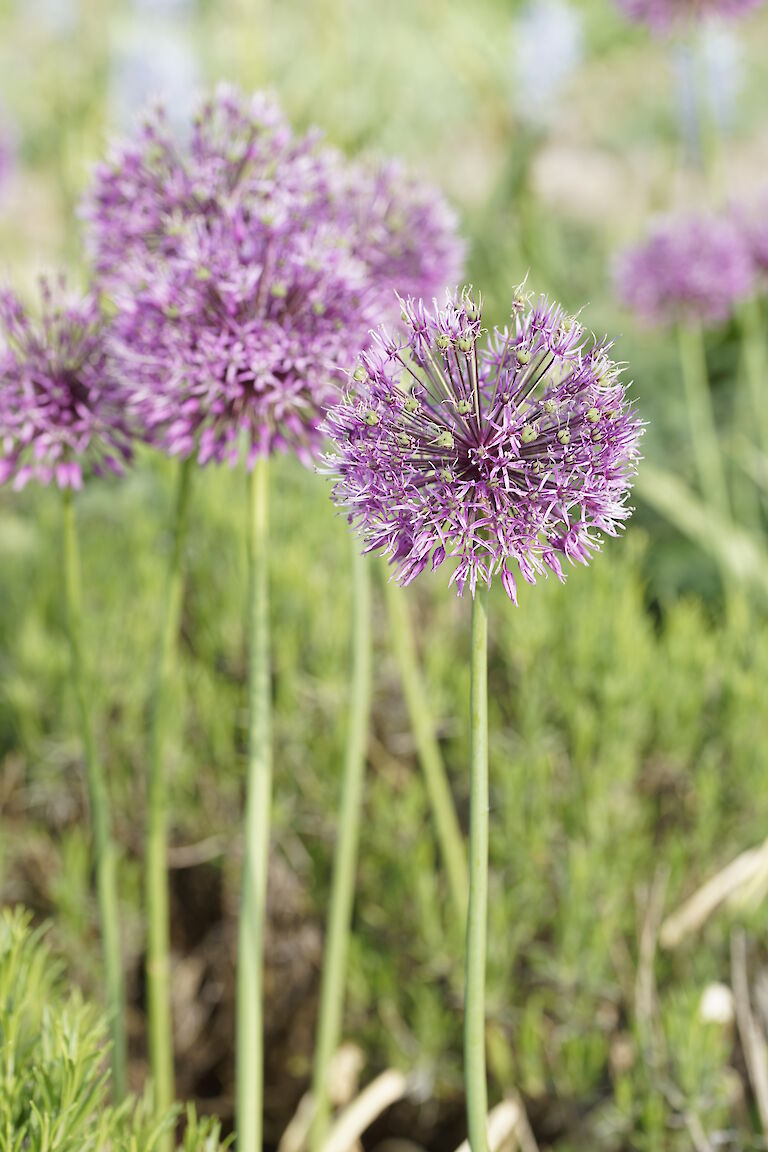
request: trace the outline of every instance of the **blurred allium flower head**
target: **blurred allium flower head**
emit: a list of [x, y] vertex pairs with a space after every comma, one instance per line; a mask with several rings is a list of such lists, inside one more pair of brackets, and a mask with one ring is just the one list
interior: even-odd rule
[[[98, 172], [85, 209], [97, 275], [116, 303], [119, 350], [149, 437], [169, 453], [234, 463], [244, 437], [250, 465], [259, 453], [290, 448], [306, 461], [320, 445], [318, 424], [326, 407], [337, 398], [338, 366], [348, 364], [380, 310], [387, 264], [379, 255], [406, 252], [391, 241], [387, 218], [403, 219], [396, 202], [365, 201], [373, 189], [367, 174], [357, 195], [340, 196], [350, 179], [338, 154], [321, 146], [316, 133], [295, 137], [274, 99], [260, 93], [250, 99], [222, 86], [195, 118], [188, 145], [178, 144], [161, 110], [147, 120], [136, 139], [120, 145]], [[405, 213], [417, 224], [425, 220], [407, 196]], [[390, 282], [386, 301], [394, 299]]]
[[329, 412], [326, 424], [333, 448], [325, 463], [334, 481], [333, 497], [362, 536], [367, 550], [381, 550], [392, 558], [400, 584], [408, 584], [427, 567], [455, 561], [450, 581], [461, 594], [468, 583], [473, 596], [478, 582], [489, 583], [498, 574], [509, 597], [517, 602], [515, 569], [530, 583], [549, 570], [564, 580], [562, 558], [587, 563], [603, 532], [613, 536], [630, 513], [627, 500], [636, 462], [641, 425], [631, 407], [618, 368], [609, 358], [610, 344], [590, 341], [578, 321], [544, 298], [534, 302], [521, 287], [515, 296], [510, 326], [484, 339], [480, 303], [467, 289], [439, 309], [411, 299], [403, 303], [405, 336], [397, 338], [383, 329], [360, 356], [346, 400]]
[[736, 18], [758, 6], [763, 0], [617, 0], [618, 4], [629, 18], [636, 22], [647, 24], [657, 33], [662, 33], [683, 25], [709, 17]]
[[732, 219], [739, 230], [747, 247], [757, 272], [763, 276], [768, 275], [768, 185], [752, 203], [737, 203], [732, 210]]
[[10, 288], [0, 288], [0, 483], [13, 482], [13, 487], [20, 490], [30, 479], [45, 484], [54, 482], [61, 488], [81, 488], [84, 472], [119, 472], [130, 455], [130, 431], [125, 418], [123, 393], [108, 351], [103, 320], [95, 297], [69, 294], [62, 279], [54, 284], [44, 280], [41, 285], [42, 307], [40, 318], [33, 318]]
[[[516, 110], [523, 119], [534, 125], [544, 125], [553, 118], [565, 86], [583, 59], [583, 23], [581, 15], [575, 7], [564, 0], [532, 0], [523, 9], [513, 28], [513, 49], [516, 101]], [[542, 68], [542, 59], [546, 59], [546, 66]]]
[[444, 290], [446, 284], [457, 284], [464, 275], [465, 245], [458, 233], [458, 221], [454, 211], [433, 187], [419, 180], [398, 159], [380, 162], [366, 161], [343, 167], [335, 199], [342, 223], [346, 225], [354, 255], [364, 263], [369, 281], [382, 296], [382, 306], [387, 307], [395, 320], [401, 309], [397, 296], [429, 297]]
[[624, 251], [617, 260], [615, 275], [617, 290], [624, 303], [646, 323], [658, 325], [690, 321], [714, 323], [726, 320], [739, 300], [750, 294], [753, 282], [753, 266], [747, 246], [738, 227], [726, 216], [704, 215], [666, 217], [655, 222], [643, 242]]

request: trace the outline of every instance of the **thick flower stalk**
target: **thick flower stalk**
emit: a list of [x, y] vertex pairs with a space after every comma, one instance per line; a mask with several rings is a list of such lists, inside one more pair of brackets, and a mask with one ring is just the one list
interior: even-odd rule
[[461, 594], [468, 585], [473, 597], [470, 720], [470, 829], [464, 1044], [469, 1139], [472, 1152], [487, 1151], [484, 999], [487, 916], [488, 827], [487, 628], [488, 589], [497, 576], [510, 599], [517, 602], [516, 570], [529, 582], [548, 570], [563, 578], [562, 558], [587, 563], [603, 533], [615, 535], [629, 514], [627, 499], [637, 460], [641, 425], [630, 405], [616, 365], [609, 358], [610, 344], [588, 341], [578, 320], [544, 299], [533, 302], [521, 288], [515, 295], [510, 326], [484, 339], [480, 303], [466, 290], [439, 309], [411, 299], [403, 303], [404, 336], [392, 336], [383, 328], [359, 358], [348, 397], [330, 412], [325, 426], [334, 446], [326, 465], [335, 482], [332, 494], [362, 537], [366, 551], [379, 550], [390, 556], [399, 582], [407, 584], [428, 567], [452, 566], [450, 581]]
[[71, 657], [71, 670], [83, 744], [93, 844], [92, 848], [101, 931], [107, 1003], [111, 1032], [111, 1055], [115, 1096], [120, 1099], [126, 1092], [126, 1052], [122, 958], [120, 943], [116, 848], [112, 838], [108, 791], [94, 736], [88, 679], [82, 647], [80, 566], [72, 491], [81, 488], [85, 473], [120, 472], [130, 453], [130, 430], [125, 422], [122, 392], [107, 345], [105, 330], [95, 297], [68, 294], [63, 281], [53, 285], [43, 281], [41, 318], [33, 318], [10, 289], [0, 291], [0, 481], [19, 489], [29, 481], [57, 485], [62, 491], [63, 536], [62, 569]]
[[647, 25], [657, 34], [671, 31], [686, 25], [712, 17], [731, 19], [743, 16], [760, 4], [763, 0], [617, 0], [619, 6], [632, 21]]
[[429, 565], [435, 569], [448, 562], [459, 594], [498, 575], [509, 597], [516, 602], [516, 572], [530, 583], [548, 570], [563, 579], [563, 559], [586, 563], [605, 532], [614, 536], [629, 513], [626, 501], [636, 457], [639, 426], [628, 403], [607, 343], [587, 343], [580, 322], [544, 299], [533, 302], [521, 290], [516, 297], [511, 325], [482, 342], [481, 307], [468, 292], [439, 309], [411, 299], [403, 304], [405, 337], [391, 336], [383, 329], [360, 357], [354, 376], [355, 389], [329, 413], [326, 426], [335, 449], [326, 464], [335, 481], [334, 500], [345, 507], [369, 550], [379, 549], [391, 557], [400, 584], [408, 584]]

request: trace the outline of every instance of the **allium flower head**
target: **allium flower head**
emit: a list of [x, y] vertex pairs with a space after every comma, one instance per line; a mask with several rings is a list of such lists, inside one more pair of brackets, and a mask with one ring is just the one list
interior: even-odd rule
[[80, 488], [85, 469], [99, 474], [106, 470], [119, 473], [130, 454], [130, 431], [125, 420], [123, 394], [108, 352], [103, 321], [95, 297], [68, 294], [62, 280], [54, 285], [43, 280], [41, 319], [33, 319], [13, 292], [7, 288], [0, 289], [0, 484], [12, 480], [14, 488], [20, 489], [31, 479], [46, 484], [54, 482], [61, 488]]
[[659, 325], [694, 320], [711, 323], [727, 320], [737, 301], [751, 293], [753, 277], [752, 261], [742, 235], [732, 220], [722, 216], [690, 215], [663, 219], [653, 224], [645, 241], [621, 254], [616, 264], [616, 287], [623, 302], [645, 322]]
[[[196, 117], [188, 145], [179, 145], [161, 111], [146, 122], [137, 139], [119, 147], [98, 173], [85, 210], [97, 273], [117, 305], [121, 353], [148, 436], [169, 453], [235, 463], [241, 439], [247, 442], [249, 464], [259, 453], [288, 448], [306, 460], [321, 442], [317, 426], [326, 407], [336, 399], [339, 368], [353, 356], [380, 310], [387, 261], [373, 269], [382, 233], [390, 240], [392, 206], [369, 201], [365, 214], [359, 201], [339, 196], [346, 183], [341, 156], [320, 144], [316, 134], [295, 137], [275, 101], [260, 93], [249, 99], [222, 87]], [[371, 229], [361, 230], [360, 216]]]
[[341, 167], [340, 185], [334, 196], [341, 224], [346, 226], [354, 255], [365, 264], [368, 279], [381, 295], [379, 307], [392, 310], [394, 320], [401, 311], [396, 296], [430, 298], [447, 284], [458, 284], [464, 273], [465, 245], [459, 237], [457, 215], [436, 189], [415, 177], [401, 161], [391, 160], [378, 163], [365, 161]]
[[763, 276], [768, 275], [768, 188], [767, 186], [752, 204], [742, 203], [733, 206], [732, 219], [742, 235], [756, 270]]
[[511, 326], [482, 339], [481, 307], [469, 290], [430, 310], [421, 300], [402, 302], [406, 337], [392, 337], [383, 328], [359, 359], [346, 401], [329, 411], [326, 426], [334, 447], [325, 464], [335, 481], [333, 499], [347, 509], [368, 550], [381, 550], [391, 557], [400, 583], [407, 584], [428, 566], [436, 569], [446, 560], [456, 561], [450, 581], [461, 595], [467, 582], [473, 595], [478, 581], [489, 583], [499, 573], [508, 596], [516, 602], [515, 567], [528, 583], [549, 569], [563, 580], [562, 558], [587, 563], [603, 532], [613, 536], [630, 513], [626, 502], [635, 465], [641, 425], [631, 409], [607, 344], [588, 342], [580, 323], [543, 298], [535, 302], [521, 288], [515, 295]]
[[618, 0], [619, 6], [631, 20], [648, 25], [657, 33], [662, 33], [685, 24], [711, 17], [734, 18], [743, 15], [760, 4], [762, 0]]

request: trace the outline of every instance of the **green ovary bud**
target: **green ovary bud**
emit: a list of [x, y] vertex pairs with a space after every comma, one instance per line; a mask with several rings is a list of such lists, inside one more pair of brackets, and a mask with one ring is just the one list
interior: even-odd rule
[[365, 369], [361, 364], [355, 368], [353, 375], [353, 379], [360, 384], [364, 383], [367, 379], [368, 375]]
[[368, 410], [363, 417], [364, 422], [369, 426], [373, 427], [379, 424], [379, 417], [377, 413], [372, 410]]
[[595, 407], [590, 407], [586, 412], [586, 418], [588, 422], [594, 424], [598, 423], [600, 418], [600, 414], [599, 410]]
[[562, 445], [566, 445], [570, 443], [571, 438], [570, 431], [566, 428], [562, 428], [557, 434], [557, 439]]
[[524, 424], [521, 431], [521, 438], [523, 442], [527, 444], [533, 442], [537, 437], [537, 428], [531, 424]]
[[401, 320], [405, 322], [409, 322], [409, 317], [407, 312], [403, 309], [401, 312]]
[[471, 337], [467, 336], [461, 336], [457, 341], [457, 346], [462, 352], [467, 353], [471, 351], [474, 343]]
[[419, 411], [419, 402], [414, 396], [408, 396], [404, 402], [404, 409], [409, 413], [413, 414]]
[[458, 402], [457, 407], [458, 412], [462, 415], [468, 414], [471, 410], [472, 406], [470, 400], [462, 400]]
[[450, 482], [453, 478], [453, 474], [449, 468], [444, 468], [438, 472], [439, 478], [445, 482]]
[[410, 446], [411, 440], [409, 436], [405, 433], [401, 432], [396, 434], [396, 441], [399, 446], [403, 448], [406, 448]]
[[443, 449], [452, 450], [454, 446], [454, 438], [450, 431], [444, 430], [438, 434], [435, 440], [436, 446]]
[[543, 409], [548, 415], [552, 415], [556, 413], [557, 409], [557, 402], [552, 399], [547, 399], [543, 404]]
[[284, 299], [287, 295], [287, 286], [279, 282], [272, 285], [270, 289], [270, 294], [274, 297]]
[[530, 362], [531, 356], [530, 352], [524, 348], [520, 348], [516, 350], [516, 358], [519, 364], [523, 366], [527, 365]]
[[475, 301], [469, 298], [465, 300], [465, 313], [469, 322], [474, 322], [478, 320], [480, 316], [480, 310]]
[[447, 334], [443, 333], [439, 333], [436, 338], [436, 344], [439, 349], [445, 350], [449, 347], [451, 342], [450, 338]]

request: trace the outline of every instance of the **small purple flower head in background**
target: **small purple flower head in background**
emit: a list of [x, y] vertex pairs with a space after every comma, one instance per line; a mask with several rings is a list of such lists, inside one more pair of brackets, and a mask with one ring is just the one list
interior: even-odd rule
[[739, 228], [728, 217], [711, 215], [666, 217], [654, 223], [644, 241], [622, 253], [616, 262], [615, 279], [618, 293], [624, 304], [643, 321], [653, 326], [695, 321], [710, 324], [727, 320], [739, 300], [749, 295], [753, 285], [753, 267], [751, 257]]
[[737, 203], [732, 210], [732, 219], [742, 235], [756, 270], [763, 277], [768, 276], [768, 187], [765, 187], [752, 203]]
[[760, 4], [763, 0], [617, 0], [619, 6], [631, 21], [648, 25], [655, 33], [664, 33], [684, 25], [711, 17], [736, 18], [745, 14]]
[[456, 214], [437, 189], [413, 176], [399, 160], [377, 163], [365, 161], [343, 167], [336, 202], [342, 223], [348, 228], [353, 253], [366, 267], [368, 279], [381, 295], [377, 319], [390, 310], [393, 320], [401, 313], [397, 296], [430, 298], [449, 284], [458, 284], [464, 276], [465, 245], [459, 236]]
[[428, 566], [437, 569], [446, 559], [456, 561], [450, 581], [461, 595], [467, 582], [473, 596], [478, 582], [488, 583], [498, 574], [509, 597], [516, 603], [515, 567], [528, 583], [549, 569], [564, 580], [561, 558], [587, 563], [603, 532], [613, 536], [630, 513], [627, 499], [636, 464], [641, 426], [631, 407], [606, 343], [588, 342], [578, 321], [544, 299], [534, 302], [521, 288], [515, 295], [511, 327], [495, 331], [481, 347], [481, 306], [467, 290], [440, 308], [412, 300], [402, 303], [406, 337], [392, 337], [383, 328], [359, 358], [349, 396], [327, 414], [326, 429], [333, 444], [325, 466], [334, 480], [333, 499], [347, 510], [368, 551], [380, 549], [392, 558], [400, 584], [408, 584]]
[[[371, 183], [355, 184], [338, 153], [320, 146], [317, 135], [294, 136], [275, 100], [260, 93], [248, 98], [222, 86], [195, 119], [189, 144], [179, 145], [161, 111], [147, 121], [136, 139], [120, 146], [98, 172], [85, 209], [97, 276], [118, 307], [116, 325], [124, 368], [149, 438], [169, 453], [235, 464], [244, 438], [250, 466], [258, 454], [288, 449], [307, 462], [320, 446], [319, 423], [327, 406], [337, 399], [340, 368], [352, 359], [381, 308], [387, 267], [401, 256], [406, 265], [410, 241], [393, 243], [392, 217], [403, 217], [390, 202], [360, 204], [363, 186], [369, 196]], [[394, 277], [403, 273], [398, 264], [387, 287], [387, 301], [394, 299]], [[434, 275], [426, 254], [416, 277]], [[411, 221], [420, 224], [428, 213], [420, 208]], [[359, 194], [338, 195], [349, 182]]]
[[54, 482], [61, 488], [81, 488], [84, 471], [99, 474], [109, 471], [119, 474], [130, 455], [131, 434], [125, 420], [124, 399], [108, 350], [103, 320], [95, 297], [69, 294], [63, 281], [52, 284], [42, 281], [42, 309], [40, 319], [32, 318], [16, 295], [8, 288], [0, 289], [0, 484], [12, 480], [14, 489], [21, 489], [30, 479], [45, 484]]

